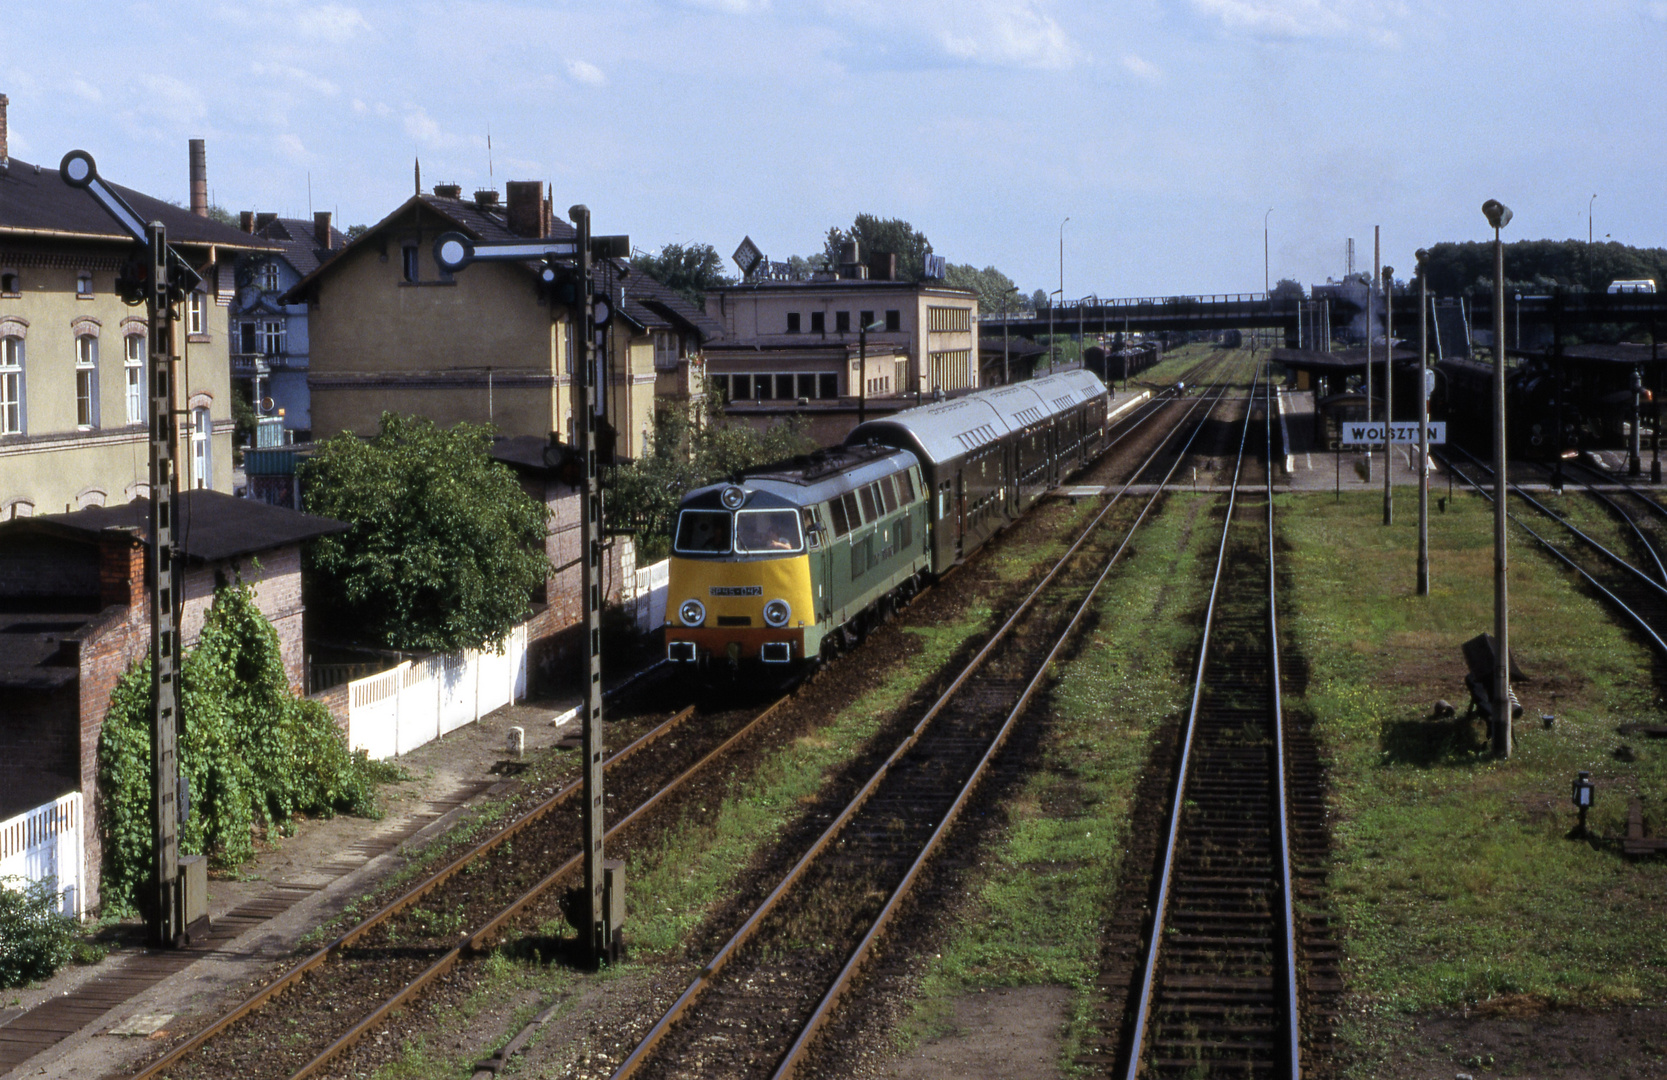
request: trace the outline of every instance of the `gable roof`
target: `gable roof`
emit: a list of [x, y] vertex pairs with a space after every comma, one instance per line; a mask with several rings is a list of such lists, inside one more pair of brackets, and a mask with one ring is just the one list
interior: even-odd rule
[[[318, 537], [347, 531], [351, 526], [341, 521], [277, 507], [207, 489], [181, 491], [175, 534], [181, 553], [192, 562], [208, 562], [261, 552]], [[0, 524], [0, 538], [15, 532], [36, 531], [94, 542], [106, 528], [137, 529], [140, 541], [148, 544], [150, 500], [142, 496], [126, 504], [85, 508], [72, 512], [13, 519]]]
[[[62, 181], [57, 168], [30, 164], [13, 157], [7, 169], [0, 169], [0, 241], [35, 237], [58, 240], [127, 241], [132, 240], [88, 191], [72, 188]], [[160, 220], [167, 228], [169, 243], [256, 250], [271, 249], [274, 245], [180, 207], [115, 183], [108, 183], [144, 221]]]
[[[704, 342], [723, 336], [723, 325], [681, 295], [628, 263], [627, 259], [595, 260], [592, 267], [592, 287], [614, 299], [617, 311], [642, 329], [677, 329], [693, 332]], [[473, 201], [427, 194], [413, 195], [387, 216], [341, 250], [348, 250], [372, 241], [387, 229], [400, 227], [417, 205], [436, 215], [476, 242], [511, 242], [528, 240], [508, 228], [505, 207], [484, 208]], [[325, 276], [342, 252], [337, 250], [327, 261], [303, 272], [303, 279], [280, 298], [283, 303], [299, 302]], [[550, 228], [544, 239], [569, 242], [577, 238], [576, 228], [552, 214]], [[522, 264], [528, 273], [537, 274], [541, 264], [534, 259]], [[625, 292], [623, 303], [618, 303], [621, 289]]]
[[277, 218], [256, 229], [254, 235], [274, 242], [282, 247], [282, 256], [301, 277], [310, 274], [329, 258], [337, 254], [346, 246], [347, 240], [344, 234], [332, 226], [330, 230], [331, 245], [327, 254], [318, 249], [313, 223], [302, 219]]

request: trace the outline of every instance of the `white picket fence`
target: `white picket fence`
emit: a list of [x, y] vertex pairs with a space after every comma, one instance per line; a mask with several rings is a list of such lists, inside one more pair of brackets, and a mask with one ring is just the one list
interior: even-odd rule
[[66, 915], [80, 917], [83, 911], [84, 877], [82, 795], [74, 792], [0, 823], [0, 878], [17, 877], [33, 881], [53, 879], [60, 898], [59, 911]]
[[669, 560], [662, 560], [648, 566], [635, 570], [633, 588], [624, 603], [638, 632], [648, 633], [660, 628], [665, 622], [669, 576]]
[[373, 760], [407, 753], [526, 695], [527, 683], [527, 632], [524, 624], [513, 630], [502, 654], [487, 650], [469, 650], [436, 656], [420, 661], [406, 661], [391, 670], [349, 683], [348, 738], [351, 749], [364, 749]]

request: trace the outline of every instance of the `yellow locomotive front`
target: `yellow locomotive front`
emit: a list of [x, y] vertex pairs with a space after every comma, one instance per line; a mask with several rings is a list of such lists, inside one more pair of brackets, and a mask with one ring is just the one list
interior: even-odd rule
[[819, 644], [805, 510], [781, 496], [736, 485], [721, 485], [690, 492], [680, 507], [670, 558], [665, 629], [668, 659], [677, 664], [694, 666], [709, 676], [736, 671], [749, 664], [790, 665], [815, 654]]

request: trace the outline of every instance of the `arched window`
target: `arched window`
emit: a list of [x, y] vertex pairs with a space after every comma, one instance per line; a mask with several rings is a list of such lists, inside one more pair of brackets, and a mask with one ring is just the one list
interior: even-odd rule
[[87, 333], [76, 337], [76, 393], [77, 425], [84, 430], [98, 427], [98, 374], [97, 370], [98, 352], [98, 338]]
[[24, 357], [24, 339], [20, 336], [0, 336], [0, 435], [15, 435], [24, 433], [25, 428], [24, 393], [25, 386]]
[[211, 445], [212, 423], [209, 407], [197, 407], [192, 412], [193, 422], [191, 432], [192, 462], [192, 486], [198, 488], [207, 488], [212, 486], [211, 462]]
[[124, 337], [125, 352], [124, 363], [126, 419], [129, 424], [143, 423], [146, 418], [146, 380], [145, 376], [146, 340], [142, 334], [130, 333]]

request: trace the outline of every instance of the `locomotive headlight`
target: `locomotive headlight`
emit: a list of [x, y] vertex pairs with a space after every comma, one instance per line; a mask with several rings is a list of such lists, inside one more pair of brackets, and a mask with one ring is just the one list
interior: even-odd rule
[[763, 618], [767, 625], [778, 628], [786, 625], [791, 617], [791, 607], [786, 601], [779, 599], [774, 599], [765, 604], [763, 611]]
[[688, 599], [679, 607], [679, 616], [684, 626], [697, 627], [704, 623], [706, 615], [704, 605], [696, 599]]

